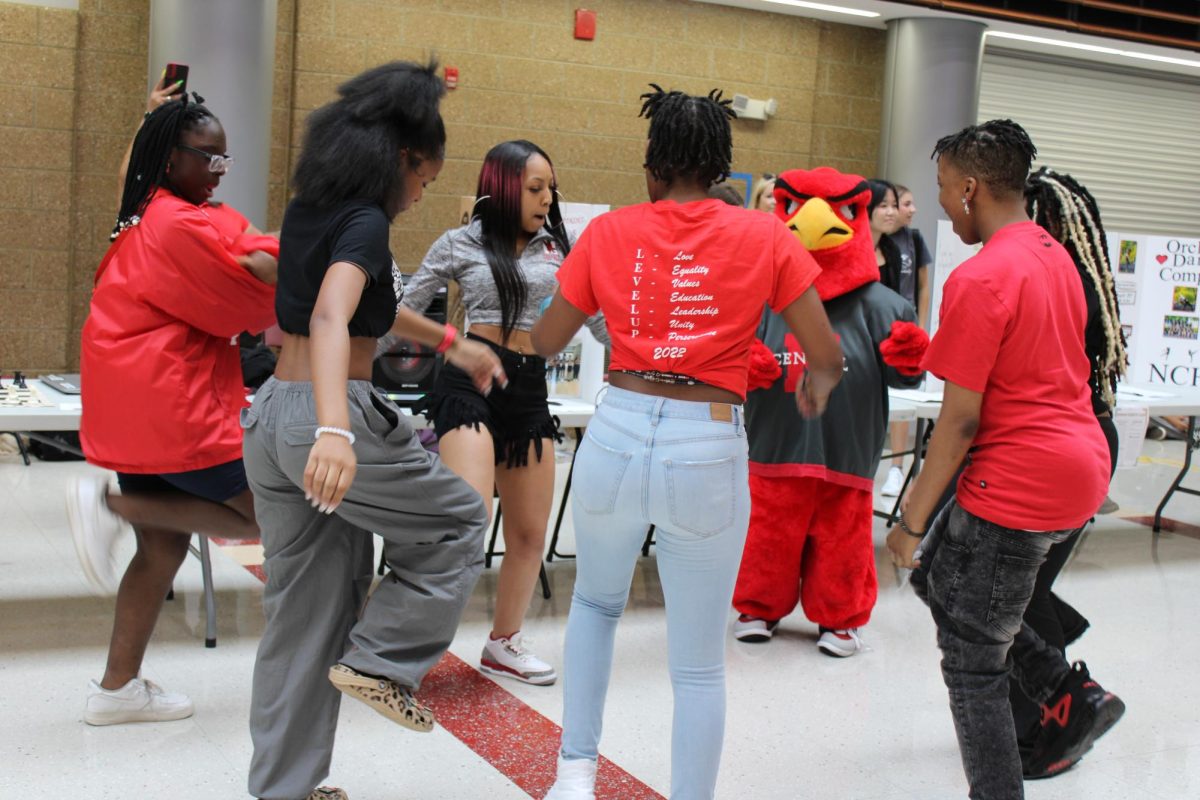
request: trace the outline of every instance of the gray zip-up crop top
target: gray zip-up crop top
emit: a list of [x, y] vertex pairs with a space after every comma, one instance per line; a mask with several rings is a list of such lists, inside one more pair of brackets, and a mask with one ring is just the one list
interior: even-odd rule
[[[424, 312], [438, 290], [453, 279], [459, 283], [470, 323], [500, 326], [502, 322], [500, 299], [482, 243], [481, 222], [475, 218], [468, 225], [447, 231], [431, 246], [418, 270], [405, 288], [402, 304], [419, 313]], [[540, 315], [540, 307], [543, 301], [554, 294], [558, 287], [555, 275], [565, 256], [549, 233], [543, 228], [533, 236], [517, 262], [528, 287], [527, 301], [517, 317], [515, 329], [529, 331]], [[597, 314], [586, 322], [594, 336], [605, 344], [609, 341], [602, 314]]]

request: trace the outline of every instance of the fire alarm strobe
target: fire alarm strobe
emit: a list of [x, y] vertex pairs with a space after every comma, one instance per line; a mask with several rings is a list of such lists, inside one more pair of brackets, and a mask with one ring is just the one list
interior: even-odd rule
[[457, 67], [449, 66], [444, 67], [444, 78], [446, 89], [453, 89], [457, 87], [459, 78], [459, 71]]
[[575, 14], [575, 26], [574, 35], [576, 39], [585, 40], [594, 40], [596, 29], [596, 12], [588, 9], [576, 9]]

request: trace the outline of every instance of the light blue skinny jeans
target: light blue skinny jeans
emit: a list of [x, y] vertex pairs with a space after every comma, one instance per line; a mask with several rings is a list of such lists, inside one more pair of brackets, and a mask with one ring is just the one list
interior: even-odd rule
[[668, 399], [610, 388], [589, 427], [576, 457], [572, 504], [578, 556], [575, 588], [567, 626], [564, 661], [564, 715], [561, 753], [565, 759], [597, 759], [606, 691], [610, 678], [616, 628], [626, 604], [634, 570], [649, 524], [656, 525], [657, 564], [666, 604], [668, 662], [674, 697], [671, 800], [710, 800], [714, 795], [724, 733], [725, 703], [724, 647], [729, 610], [749, 520], [748, 455], [741, 407]]

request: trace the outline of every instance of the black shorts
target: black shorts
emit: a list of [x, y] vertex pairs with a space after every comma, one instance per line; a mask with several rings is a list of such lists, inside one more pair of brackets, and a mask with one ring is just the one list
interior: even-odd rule
[[533, 442], [537, 461], [543, 458], [543, 439], [562, 440], [558, 422], [549, 412], [547, 400], [545, 359], [535, 355], [522, 355], [483, 338], [468, 333], [467, 338], [488, 345], [499, 357], [508, 379], [507, 388], [495, 386], [487, 397], [482, 395], [465, 372], [450, 364], [443, 365], [434, 389], [415, 408], [430, 420], [439, 439], [448, 432], [467, 424], [477, 430], [483, 425], [492, 436], [495, 453], [495, 463], [513, 467], [528, 466], [529, 444]]
[[180, 491], [215, 502], [223, 503], [249, 489], [243, 460], [236, 460], [204, 469], [173, 473], [152, 474], [116, 473], [122, 493], [157, 493], [167, 491]]

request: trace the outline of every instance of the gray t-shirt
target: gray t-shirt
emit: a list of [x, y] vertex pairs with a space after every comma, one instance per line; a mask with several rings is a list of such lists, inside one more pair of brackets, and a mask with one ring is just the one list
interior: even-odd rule
[[905, 227], [888, 237], [897, 248], [900, 255], [898, 283], [893, 289], [915, 306], [917, 302], [917, 272], [920, 268], [929, 266], [933, 261], [923, 237], [918, 229]]
[[[500, 298], [482, 243], [481, 223], [475, 218], [468, 225], [450, 230], [436, 240], [406, 288], [402, 304], [419, 313], [425, 310], [438, 290], [452, 280], [458, 281], [469, 321], [474, 324], [501, 326], [502, 322]], [[539, 316], [542, 302], [559, 288], [555, 275], [565, 256], [556, 242], [545, 229], [541, 229], [531, 239], [517, 261], [528, 290], [526, 302], [514, 323], [517, 330], [530, 330]], [[608, 338], [602, 315], [598, 314], [587, 321], [588, 328], [601, 342], [608, 343]]]

